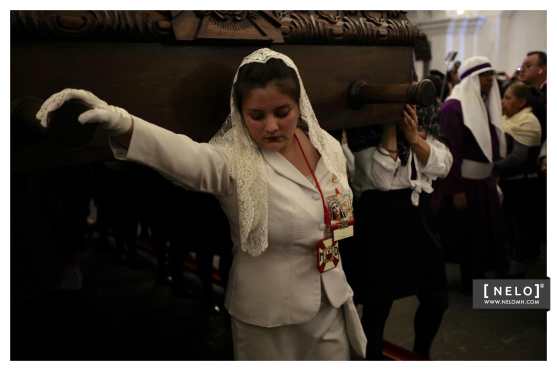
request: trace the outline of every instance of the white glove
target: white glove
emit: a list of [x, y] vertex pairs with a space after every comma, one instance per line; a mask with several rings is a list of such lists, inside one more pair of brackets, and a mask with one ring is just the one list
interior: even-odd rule
[[94, 108], [83, 113], [78, 117], [78, 121], [82, 124], [95, 123], [99, 123], [107, 131], [109, 135], [114, 136], [125, 134], [131, 130], [132, 126], [132, 117], [127, 111], [119, 107], [109, 105], [103, 108]]
[[132, 128], [132, 119], [130, 114], [123, 109], [118, 107], [109, 105], [104, 101], [100, 99], [90, 92], [85, 90], [75, 89], [65, 89], [50, 96], [42, 105], [36, 115], [36, 117], [44, 128], [48, 127], [50, 113], [58, 109], [66, 102], [75, 98], [91, 108], [93, 108], [81, 114], [78, 119], [81, 124], [92, 123], [97, 123], [101, 124], [103, 128], [109, 132], [109, 135], [119, 135], [127, 133]]

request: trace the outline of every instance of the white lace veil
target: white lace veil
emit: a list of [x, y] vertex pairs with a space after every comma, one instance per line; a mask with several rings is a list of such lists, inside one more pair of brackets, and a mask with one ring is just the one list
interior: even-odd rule
[[263, 157], [257, 145], [251, 138], [236, 107], [233, 91], [240, 67], [249, 63], [265, 63], [270, 59], [275, 58], [284, 61], [286, 65], [295, 70], [300, 86], [300, 98], [299, 105], [302, 120], [308, 125], [309, 138], [314, 147], [318, 150], [327, 169], [337, 177], [345, 188], [349, 190], [346, 172], [345, 159], [338, 141], [320, 127], [309, 100], [297, 68], [293, 61], [287, 56], [267, 48], [263, 48], [255, 51], [244, 58], [236, 72], [230, 97], [230, 113], [220, 130], [215, 134], [210, 143], [223, 149], [228, 158], [231, 177], [235, 180], [237, 197], [237, 209], [239, 225], [240, 249], [253, 256], [257, 256], [264, 252], [268, 246], [268, 191], [266, 170]]

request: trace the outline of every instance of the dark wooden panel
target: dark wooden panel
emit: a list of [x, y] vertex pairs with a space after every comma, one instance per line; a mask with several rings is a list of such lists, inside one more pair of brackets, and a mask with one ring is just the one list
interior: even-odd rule
[[[124, 107], [130, 112], [169, 129], [187, 134], [196, 140], [206, 141], [220, 126], [229, 111], [229, 97], [233, 74], [241, 59], [256, 47], [222, 46], [181, 46], [157, 44], [77, 43], [66, 42], [48, 43], [35, 43], [13, 44], [11, 57], [12, 65], [12, 99], [28, 95], [43, 98], [67, 86], [90, 90], [109, 103]], [[411, 47], [299, 45], [285, 45], [276, 48], [292, 57], [298, 65], [312, 103], [322, 126], [328, 129], [383, 123], [397, 119], [400, 115], [401, 104], [374, 104], [359, 110], [350, 110], [347, 101], [347, 91], [351, 82], [359, 79], [380, 84], [410, 82]]]

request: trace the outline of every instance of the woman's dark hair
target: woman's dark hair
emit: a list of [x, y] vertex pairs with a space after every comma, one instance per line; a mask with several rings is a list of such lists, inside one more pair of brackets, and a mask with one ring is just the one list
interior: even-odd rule
[[300, 87], [297, 75], [294, 69], [287, 66], [282, 60], [275, 58], [271, 58], [265, 63], [250, 63], [243, 66], [239, 69], [237, 79], [233, 89], [234, 98], [238, 111], [241, 112], [244, 99], [250, 91], [256, 88], [264, 88], [271, 82], [278, 88], [280, 92], [288, 96], [298, 103], [300, 98]]
[[540, 121], [545, 120], [545, 109], [542, 98], [539, 91], [534, 87], [526, 84], [520, 81], [516, 81], [508, 85], [507, 89], [510, 89], [513, 95], [520, 99], [524, 99], [526, 102], [526, 106], [531, 107], [534, 114]]
[[528, 85], [520, 81], [516, 81], [511, 84], [506, 88], [511, 90], [513, 95], [520, 99], [526, 100], [526, 105], [531, 107], [535, 109], [540, 100], [540, 95], [536, 88]]

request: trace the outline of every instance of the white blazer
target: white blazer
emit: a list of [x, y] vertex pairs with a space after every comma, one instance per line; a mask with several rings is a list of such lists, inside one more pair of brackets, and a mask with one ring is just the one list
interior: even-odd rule
[[[325, 236], [322, 201], [319, 193], [312, 181], [303, 175], [279, 153], [263, 151], [269, 182], [269, 247], [262, 255], [254, 257], [240, 250], [235, 192], [235, 180], [230, 177], [225, 154], [218, 148], [207, 143], [198, 143], [183, 135], [176, 134], [134, 116], [134, 129], [128, 150], [111, 143], [111, 147], [116, 158], [140, 162], [153, 168], [186, 188], [213, 194], [218, 198], [231, 226], [234, 254], [226, 296], [225, 305], [231, 316], [249, 324], [265, 327], [272, 327], [302, 323], [311, 320], [320, 308], [322, 291], [326, 294], [330, 303], [337, 308], [348, 302], [354, 307], [351, 299], [353, 293], [346, 279], [341, 262], [335, 269], [322, 273], [318, 272], [315, 248], [317, 242]], [[320, 159], [315, 172], [325, 196], [335, 194], [337, 188], [342, 193], [351, 192], [341, 186], [327, 170]]]

